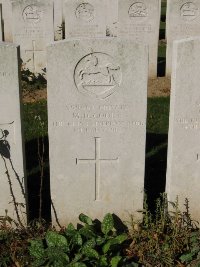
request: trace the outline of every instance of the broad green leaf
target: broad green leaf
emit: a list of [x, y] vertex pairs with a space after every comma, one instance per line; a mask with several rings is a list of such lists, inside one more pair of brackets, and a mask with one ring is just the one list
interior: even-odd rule
[[99, 236], [96, 238], [96, 243], [99, 247], [101, 245], [105, 242], [105, 238], [103, 238]]
[[82, 254], [81, 253], [77, 253], [74, 258], [72, 262], [75, 263], [79, 261], [82, 257]]
[[66, 238], [62, 235], [52, 231], [48, 231], [50, 232], [47, 232], [46, 236], [46, 240], [48, 247], [58, 247], [63, 249], [66, 250], [68, 249], [68, 242]]
[[99, 266], [102, 267], [107, 267], [108, 265], [107, 259], [106, 256], [101, 256], [99, 260]]
[[103, 253], [105, 254], [109, 251], [111, 244], [111, 240], [109, 240], [102, 248]]
[[128, 239], [128, 235], [125, 233], [120, 235], [119, 235], [116, 237], [115, 238], [118, 242], [118, 244], [121, 244]]
[[87, 267], [85, 264], [80, 262], [81, 263], [76, 262], [78, 263], [73, 263], [69, 265], [66, 266], [73, 267]]
[[187, 263], [192, 261], [193, 259], [194, 253], [187, 253], [189, 254], [185, 254], [180, 257], [181, 262], [183, 263]]
[[36, 259], [38, 260], [46, 258], [45, 257], [45, 249], [44, 249], [42, 240], [31, 240], [30, 243], [29, 251], [31, 256]]
[[88, 248], [83, 250], [84, 255], [88, 257], [90, 259], [98, 259], [99, 257], [99, 255], [97, 251], [91, 248]]
[[108, 213], [109, 214], [106, 214], [101, 225], [101, 228], [102, 232], [106, 235], [113, 229], [114, 225], [113, 217], [112, 214]]
[[122, 258], [121, 256], [116, 256], [112, 258], [111, 261], [111, 267], [117, 267]]
[[92, 219], [87, 216], [84, 214], [80, 214], [79, 216], [79, 220], [84, 223], [88, 225], [93, 225], [93, 223]]
[[84, 243], [83, 248], [84, 249], [90, 248], [94, 248], [96, 245], [95, 239], [93, 238], [89, 240]]
[[76, 234], [72, 237], [72, 240], [73, 244], [80, 246], [82, 246], [83, 242], [81, 235], [77, 232], [78, 233], [74, 233]]
[[74, 235], [77, 231], [71, 222], [66, 229], [65, 232], [66, 236], [69, 236], [70, 237]]
[[93, 227], [88, 225], [86, 225], [80, 229], [79, 232], [80, 234], [89, 239], [90, 238], [95, 237], [95, 233]]

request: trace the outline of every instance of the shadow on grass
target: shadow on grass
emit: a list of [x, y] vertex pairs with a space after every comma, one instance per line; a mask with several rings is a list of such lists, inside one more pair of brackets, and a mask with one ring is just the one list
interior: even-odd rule
[[157, 76], [159, 77], [163, 77], [165, 76], [166, 66], [166, 58], [164, 57], [158, 57], [158, 61], [157, 72]]
[[[35, 219], [39, 218], [39, 210], [40, 196], [39, 198], [40, 190], [40, 174], [38, 158], [38, 147], [37, 138], [26, 143], [25, 149], [26, 155], [27, 180], [28, 198], [28, 202], [29, 212], [28, 221], [31, 221]], [[44, 157], [45, 168], [44, 166], [44, 179], [42, 195], [42, 217], [46, 222], [50, 222], [51, 218], [51, 207], [50, 190], [50, 186], [49, 163], [49, 148], [48, 139], [46, 136], [44, 139], [45, 150]], [[41, 143], [41, 138], [40, 141]]]
[[156, 200], [157, 199], [159, 198], [161, 193], [165, 192], [166, 177], [167, 157], [167, 134], [161, 134], [147, 133], [146, 150], [146, 154], [145, 177], [145, 191], [147, 195], [147, 203], [150, 211], [153, 213], [155, 212], [155, 208]]

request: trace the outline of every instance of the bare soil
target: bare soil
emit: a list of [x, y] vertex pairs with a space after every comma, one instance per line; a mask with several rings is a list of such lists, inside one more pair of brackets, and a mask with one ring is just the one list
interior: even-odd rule
[[[149, 80], [148, 85], [148, 97], [165, 97], [170, 95], [170, 87], [171, 89], [170, 79], [169, 79], [165, 77], [157, 77], [159, 78], [151, 79]], [[23, 102], [26, 103], [33, 103], [38, 101], [45, 100], [47, 97], [47, 91], [46, 86], [42, 86], [42, 87], [38, 89], [36, 88], [32, 88], [29, 90], [27, 86], [24, 90], [23, 88]]]

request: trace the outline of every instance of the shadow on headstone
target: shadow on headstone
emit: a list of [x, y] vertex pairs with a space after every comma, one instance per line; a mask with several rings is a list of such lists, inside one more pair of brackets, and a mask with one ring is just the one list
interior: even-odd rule
[[[28, 220], [29, 222], [39, 218], [40, 194], [40, 180], [41, 182], [38, 158], [38, 153], [37, 138], [26, 143], [26, 159], [27, 177], [28, 199], [29, 213]], [[44, 167], [44, 175], [42, 195], [42, 218], [47, 222], [51, 222], [51, 209], [50, 186], [49, 163], [49, 150], [48, 139], [46, 136], [44, 139], [45, 150], [44, 159], [45, 164]], [[40, 141], [41, 143], [41, 138]]]
[[[167, 155], [167, 134], [159, 134], [147, 133], [146, 150], [147, 158], [146, 156], [145, 175], [145, 192], [147, 196], [147, 202], [149, 209], [153, 215], [155, 213], [156, 201], [160, 196], [160, 194], [165, 192], [166, 177]], [[148, 153], [152, 151], [155, 148], [159, 148], [151, 154], [153, 155], [148, 156]]]

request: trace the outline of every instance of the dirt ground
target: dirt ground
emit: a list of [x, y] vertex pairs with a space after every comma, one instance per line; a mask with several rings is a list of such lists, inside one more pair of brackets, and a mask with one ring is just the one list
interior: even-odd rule
[[[170, 94], [170, 87], [171, 87], [170, 83], [170, 79], [163, 77], [159, 77], [155, 79], [150, 79], [148, 83], [148, 97], [159, 97], [163, 96], [163, 97], [171, 95]], [[26, 103], [32, 103], [43, 100], [47, 98], [47, 90], [44, 86], [44, 88], [40, 89], [23, 90], [23, 102]]]

